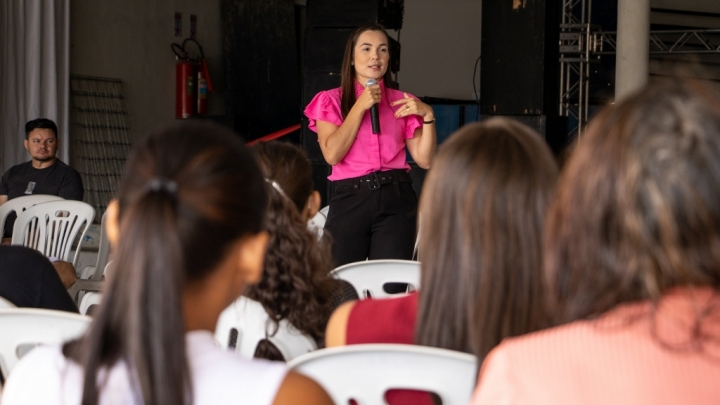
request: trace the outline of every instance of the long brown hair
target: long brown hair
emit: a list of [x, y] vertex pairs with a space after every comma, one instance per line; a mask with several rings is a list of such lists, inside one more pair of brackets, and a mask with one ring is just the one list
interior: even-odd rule
[[84, 368], [83, 405], [96, 405], [99, 401], [98, 372], [122, 360], [127, 365], [131, 381], [135, 384], [144, 404], [190, 404], [192, 399], [191, 379], [185, 349], [185, 329], [182, 307], [182, 292], [187, 282], [202, 280], [216, 268], [224, 258], [229, 247], [244, 235], [255, 234], [262, 230], [267, 197], [262, 175], [254, 160], [237, 136], [220, 127], [208, 124], [186, 123], [151, 135], [139, 144], [130, 159], [118, 191], [120, 238], [118, 242], [113, 268], [104, 292], [104, 299], [86, 336], [64, 346], [64, 354]]
[[[366, 31], [380, 31], [384, 33], [388, 41], [388, 47], [390, 59], [396, 50], [395, 50], [384, 27], [379, 24], [372, 24], [358, 27], [348, 39], [345, 50], [341, 70], [341, 106], [342, 118], [345, 119], [352, 108], [356, 101], [355, 90], [355, 82], [356, 72], [353, 64], [354, 50], [358, 39], [361, 34]], [[384, 85], [389, 88], [398, 88], [392, 77], [390, 67], [389, 65], [383, 77]]]
[[254, 145], [252, 150], [266, 178], [277, 183], [281, 190], [274, 189], [269, 183], [269, 200], [266, 227], [270, 237], [264, 263], [262, 279], [256, 284], [247, 288], [245, 295], [260, 302], [275, 324], [285, 318], [297, 329], [322, 342], [326, 325], [332, 309], [332, 281], [328, 275], [332, 268], [330, 244], [319, 243], [315, 234], [310, 231], [301, 215], [313, 190], [312, 183], [312, 168], [309, 160], [301, 149], [291, 144], [280, 142], [270, 142]]
[[557, 323], [589, 318], [603, 313], [622, 303], [641, 300], [657, 300], [670, 288], [680, 285], [708, 285], [717, 289], [720, 284], [720, 100], [717, 87], [710, 84], [673, 79], [657, 83], [615, 105], [608, 106], [594, 119], [577, 145], [560, 180], [557, 198], [550, 210], [545, 237], [545, 267], [552, 292], [550, 296]]
[[546, 321], [543, 309], [541, 237], [544, 217], [557, 176], [557, 167], [548, 147], [537, 133], [520, 123], [504, 118], [495, 118], [463, 127], [441, 146], [422, 193], [420, 207], [420, 251], [422, 255], [422, 273], [415, 343], [476, 354], [481, 364], [488, 352], [504, 338], [534, 331], [544, 326]]

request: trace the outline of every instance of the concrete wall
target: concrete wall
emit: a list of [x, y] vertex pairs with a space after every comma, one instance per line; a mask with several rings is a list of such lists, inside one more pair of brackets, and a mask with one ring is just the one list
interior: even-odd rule
[[[223, 91], [224, 83], [219, 0], [72, 0], [71, 5], [71, 45], [70, 74], [118, 78], [123, 80], [132, 134], [137, 138], [158, 127], [175, 121], [175, 58], [170, 48], [171, 43], [180, 42], [189, 35], [191, 14], [197, 14], [197, 40], [202, 45], [210, 67], [210, 74], [217, 91], [208, 97], [209, 114], [225, 114]], [[182, 11], [182, 37], [174, 37], [174, 14]]]

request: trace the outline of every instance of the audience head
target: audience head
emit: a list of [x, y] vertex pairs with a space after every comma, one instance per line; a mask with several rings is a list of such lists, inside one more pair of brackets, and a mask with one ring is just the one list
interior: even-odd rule
[[[342, 116], [346, 117], [356, 100], [355, 95], [355, 81], [357, 74], [354, 63], [356, 47], [363, 44], [358, 44], [358, 40], [363, 33], [367, 31], [381, 32], [387, 38], [388, 48], [388, 65], [382, 79], [387, 87], [393, 88], [397, 87], [392, 78], [391, 70], [389, 64], [393, 54], [396, 50], [394, 49], [387, 33], [382, 25], [378, 24], [371, 24], [358, 27], [350, 36], [346, 44], [341, 69], [341, 81], [342, 97], [341, 104]], [[359, 83], [364, 86], [367, 83]]]
[[656, 83], [617, 104], [607, 107], [596, 116], [578, 142], [559, 184], [557, 198], [550, 210], [545, 237], [545, 265], [559, 323], [598, 315], [623, 302], [651, 299], [656, 301], [670, 288], [681, 285], [708, 285], [720, 288], [720, 147], [720, 94], [714, 85], [673, 79]]
[[251, 147], [251, 148], [265, 177], [276, 181], [292, 202], [305, 221], [313, 218], [319, 209], [321, 202], [320, 194], [313, 189], [312, 166], [303, 150], [291, 144], [283, 142], [261, 142]]
[[66, 346], [65, 354], [81, 362], [85, 370], [84, 403], [98, 403], [97, 374], [99, 369], [121, 360], [131, 365], [145, 403], [187, 403], [190, 377], [185, 354], [184, 332], [193, 328], [213, 330], [220, 312], [239, 296], [247, 283], [259, 279], [267, 238], [262, 230], [267, 200], [265, 183], [256, 162], [237, 136], [220, 127], [208, 124], [184, 123], [149, 136], [137, 146], [129, 161], [117, 194], [117, 200], [108, 207], [108, 238], [115, 246], [114, 268], [104, 295], [104, 300], [87, 337]]
[[283, 142], [258, 143], [251, 148], [266, 178], [269, 200], [265, 226], [270, 236], [262, 276], [260, 282], [248, 288], [246, 295], [262, 303], [266, 311], [275, 322], [286, 319], [297, 329], [318, 339], [322, 338], [331, 309], [331, 280], [327, 275], [333, 268], [328, 243], [319, 243], [315, 234], [308, 229], [307, 220], [317, 213], [321, 196], [312, 188], [312, 167], [306, 155], [299, 147]]
[[58, 146], [57, 126], [53, 121], [45, 118], [40, 118], [27, 122], [25, 126], [25, 131], [26, 137], [24, 141], [24, 146], [34, 161], [51, 163], [54, 161]]
[[523, 124], [504, 118], [494, 118], [483, 122], [464, 126], [442, 145], [424, 186], [420, 203], [420, 247], [422, 266], [421, 292], [416, 333], [417, 344], [446, 348], [476, 354], [481, 362], [486, 354], [504, 338], [531, 332], [545, 325], [545, 314], [543, 310], [541, 237], [544, 217], [557, 176], [558, 170], [552, 154], [540, 135]]

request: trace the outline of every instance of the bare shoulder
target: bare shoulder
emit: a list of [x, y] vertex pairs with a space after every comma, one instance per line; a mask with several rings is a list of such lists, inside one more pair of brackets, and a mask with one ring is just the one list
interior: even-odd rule
[[326, 329], [325, 340], [326, 338], [326, 347], [342, 346], [346, 344], [346, 331], [350, 315], [357, 301], [351, 301], [343, 304], [334, 311], [329, 320]]
[[290, 371], [286, 376], [278, 391], [278, 393], [272, 405], [301, 405], [308, 404], [326, 405], [334, 404], [332, 400], [323, 388], [313, 380], [301, 374]]

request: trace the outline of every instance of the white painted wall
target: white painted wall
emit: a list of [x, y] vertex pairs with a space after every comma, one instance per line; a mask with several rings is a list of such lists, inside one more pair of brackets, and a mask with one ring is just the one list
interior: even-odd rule
[[[137, 138], [158, 127], [175, 121], [175, 58], [170, 49], [170, 43], [179, 42], [189, 36], [190, 14], [197, 14], [197, 40], [202, 45], [210, 67], [210, 73], [214, 86], [219, 90], [209, 96], [208, 103], [209, 114], [225, 114], [223, 91], [224, 86], [220, 10], [220, 0], [102, 0], [72, 0], [71, 5], [71, 43], [70, 74], [118, 78], [123, 80], [132, 134]], [[183, 32], [180, 38], [174, 36], [174, 15], [175, 11], [182, 12]]]
[[[399, 33], [402, 47], [401, 58], [401, 67], [398, 77], [400, 88], [418, 96], [425, 96], [471, 100], [475, 98], [473, 91], [473, 70], [475, 62], [480, 54], [481, 44], [481, 0], [406, 0], [404, 4], [404, 17], [403, 28]], [[390, 35], [397, 36], [396, 32], [390, 30]], [[475, 76], [476, 84], [479, 76]]]

